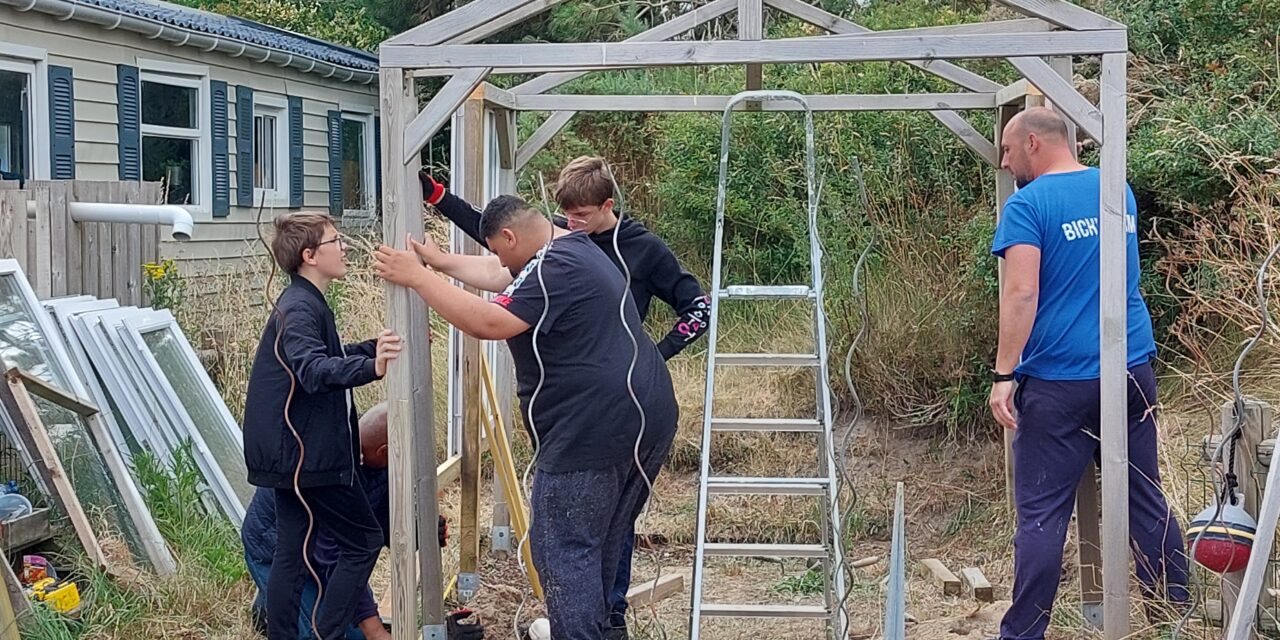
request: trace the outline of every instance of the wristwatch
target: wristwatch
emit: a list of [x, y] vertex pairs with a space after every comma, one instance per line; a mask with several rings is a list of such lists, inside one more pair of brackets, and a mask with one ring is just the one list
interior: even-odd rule
[[1002, 374], [994, 369], [991, 369], [991, 378], [993, 383], [1006, 382], [1014, 381], [1016, 376], [1012, 373]]

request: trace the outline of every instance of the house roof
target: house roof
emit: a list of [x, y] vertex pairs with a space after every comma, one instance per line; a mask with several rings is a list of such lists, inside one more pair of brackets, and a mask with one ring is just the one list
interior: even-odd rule
[[270, 48], [351, 68], [377, 72], [378, 61], [375, 55], [242, 18], [218, 14], [158, 0], [74, 0], [78, 3], [90, 5], [191, 30]]
[[71, 19], [93, 23], [108, 29], [122, 29], [136, 32], [150, 38], [164, 40], [180, 46], [193, 46], [208, 51], [217, 51], [252, 61], [296, 68], [306, 73], [317, 73], [337, 80], [365, 83], [376, 82], [379, 64], [374, 54], [299, 34], [243, 18], [223, 15], [158, 0], [0, 0], [0, 4], [8, 5], [22, 11], [34, 10], [52, 15], [60, 19]]

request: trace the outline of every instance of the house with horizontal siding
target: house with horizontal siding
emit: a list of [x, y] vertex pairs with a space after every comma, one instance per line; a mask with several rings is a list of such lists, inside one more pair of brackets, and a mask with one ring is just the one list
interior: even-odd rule
[[375, 219], [379, 200], [377, 97], [378, 62], [374, 55], [250, 21], [152, 0], [0, 0], [0, 180], [139, 180], [164, 182], [167, 202], [188, 207], [197, 225], [191, 241], [167, 243], [162, 253], [179, 261], [186, 273], [199, 273], [215, 265], [235, 269], [242, 259], [259, 251], [255, 223], [260, 206], [265, 218], [294, 209], [321, 209], [350, 223]]

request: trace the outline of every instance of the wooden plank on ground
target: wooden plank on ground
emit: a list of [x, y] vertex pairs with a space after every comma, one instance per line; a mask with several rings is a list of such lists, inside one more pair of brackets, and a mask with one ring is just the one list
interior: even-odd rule
[[635, 608], [647, 606], [682, 592], [684, 588], [684, 579], [682, 575], [668, 574], [632, 587], [628, 591], [626, 597], [629, 606]]
[[41, 421], [34, 403], [20, 379], [6, 377], [5, 383], [0, 385], [0, 399], [13, 422], [22, 444], [32, 459], [37, 472], [50, 497], [62, 512], [68, 516], [75, 532], [89, 559], [96, 567], [112, 572], [94, 531]]
[[965, 583], [972, 591], [976, 600], [983, 602], [994, 602], [994, 592], [992, 587], [979, 568], [971, 567], [966, 567], [961, 570], [961, 575]]
[[951, 596], [957, 596], [961, 594], [962, 590], [962, 584], [960, 579], [953, 573], [938, 559], [931, 558], [920, 561], [921, 563], [931, 574], [934, 579], [942, 585], [944, 595]]
[[[0, 578], [4, 583], [7, 594], [7, 600], [15, 617], [30, 613], [31, 604], [24, 592], [22, 587], [4, 551], [0, 549]], [[14, 632], [5, 640], [13, 640], [19, 637], [16, 626]]]

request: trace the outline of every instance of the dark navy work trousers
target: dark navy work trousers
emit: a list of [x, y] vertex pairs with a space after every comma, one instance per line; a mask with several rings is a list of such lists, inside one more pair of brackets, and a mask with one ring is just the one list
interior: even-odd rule
[[[1089, 462], [1099, 458], [1099, 381], [1051, 381], [1024, 376], [1014, 396], [1019, 421], [1013, 444], [1017, 528], [1015, 536], [1015, 574], [1012, 603], [1001, 624], [1001, 640], [1043, 640], [1059, 585], [1064, 544], [1074, 506], [1077, 487]], [[1187, 562], [1180, 529], [1167, 504], [1160, 486], [1155, 418], [1156, 384], [1150, 364], [1131, 368], [1128, 379], [1128, 429], [1130, 537], [1142, 590], [1151, 599], [1166, 597], [1173, 603], [1187, 602]]]

